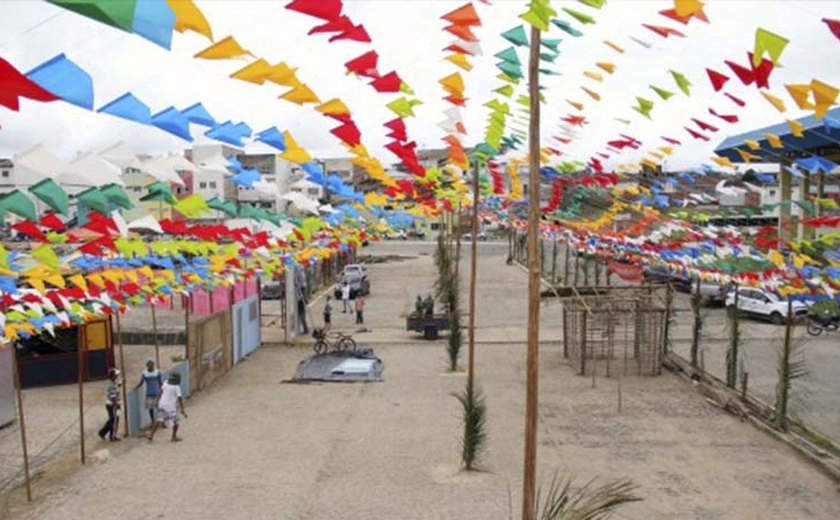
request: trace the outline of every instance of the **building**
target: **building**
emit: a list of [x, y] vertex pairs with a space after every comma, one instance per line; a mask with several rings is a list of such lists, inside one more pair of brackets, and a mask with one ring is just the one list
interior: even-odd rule
[[243, 186], [235, 186], [237, 203], [249, 203], [273, 212], [281, 212], [286, 210], [286, 203], [280, 197], [290, 190], [291, 180], [291, 163], [281, 159], [278, 154], [251, 154], [239, 153], [237, 158], [244, 168], [257, 170], [262, 177], [263, 181], [277, 188], [247, 188]]

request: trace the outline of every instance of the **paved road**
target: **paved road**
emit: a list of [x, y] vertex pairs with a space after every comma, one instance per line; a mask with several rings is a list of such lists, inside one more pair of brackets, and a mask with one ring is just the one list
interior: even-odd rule
[[[97, 462], [78, 471], [78, 466], [49, 467], [35, 485], [36, 505], [23, 506], [20, 489], [0, 509], [0, 517], [16, 519], [230, 519], [506, 519], [518, 512], [521, 466], [524, 396], [524, 344], [493, 342], [493, 334], [525, 338], [525, 274], [517, 268], [505, 266], [502, 246], [483, 245], [479, 260], [479, 323], [485, 342], [478, 345], [476, 372], [488, 402], [490, 444], [482, 472], [469, 474], [458, 471], [459, 405], [451, 395], [464, 387], [463, 373], [446, 373], [443, 342], [412, 341], [400, 327], [399, 313], [408, 308], [418, 286], [431, 287], [433, 272], [429, 251], [415, 245], [387, 244], [370, 248], [373, 254], [399, 254], [415, 258], [370, 266], [374, 284], [367, 319], [372, 344], [385, 364], [385, 382], [369, 384], [284, 385], [310, 347], [265, 347], [187, 405], [190, 416], [183, 424], [184, 443], [171, 444], [161, 435], [153, 445], [139, 439], [95, 446]], [[644, 500], [623, 510], [621, 518], [769, 518], [839, 518], [840, 506], [834, 484], [783, 446], [707, 403], [685, 382], [669, 374], [654, 378], [627, 377], [623, 381], [623, 412], [616, 413], [616, 380], [579, 378], [564, 364], [557, 345], [548, 343], [542, 345], [539, 460], [543, 483], [557, 468], [585, 480], [596, 476], [633, 478]], [[558, 312], [549, 305], [542, 319], [557, 333]], [[349, 326], [350, 317], [339, 314], [337, 319]]]

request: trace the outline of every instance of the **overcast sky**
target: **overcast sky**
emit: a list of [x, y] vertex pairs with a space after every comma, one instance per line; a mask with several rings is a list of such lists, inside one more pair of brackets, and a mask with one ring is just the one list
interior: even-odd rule
[[[553, 1], [555, 7], [569, 6], [592, 14], [598, 23], [581, 27], [586, 35], [576, 39], [554, 28], [546, 37], [562, 38], [562, 54], [553, 67], [563, 75], [547, 77], [542, 129], [545, 145], [560, 126], [559, 118], [574, 111], [563, 99], [582, 101], [590, 124], [581, 132], [582, 139], [564, 149], [570, 157], [584, 159], [622, 132], [632, 135], [651, 148], [664, 144], [657, 136], [667, 135], [688, 143], [668, 161], [668, 167], [691, 167], [707, 161], [715, 145], [727, 136], [802, 115], [785, 92], [784, 83], [808, 83], [813, 77], [840, 87], [840, 44], [820, 18], [840, 19], [840, 1], [710, 0], [705, 10], [711, 24], [693, 21], [686, 27], [657, 14], [673, 6], [673, 1], [611, 0], [598, 12], [578, 3]], [[336, 125], [309, 106], [301, 107], [276, 98], [286, 89], [269, 83], [259, 86], [226, 77], [246, 64], [248, 60], [212, 61], [191, 58], [209, 43], [196, 33], [174, 34], [171, 52], [145, 40], [37, 0], [4, 0], [0, 2], [0, 55], [24, 72], [63, 52], [93, 76], [97, 108], [130, 90], [157, 112], [171, 105], [182, 109], [200, 100], [218, 120], [246, 121], [256, 131], [273, 125], [290, 130], [302, 145], [321, 157], [341, 157], [343, 149], [328, 131]], [[327, 43], [327, 35], [305, 35], [317, 20], [283, 8], [287, 1], [214, 0], [197, 2], [212, 26], [216, 40], [233, 34], [245, 48], [273, 63], [282, 61], [299, 68], [298, 76], [324, 100], [340, 96], [352, 110], [369, 150], [390, 165], [396, 158], [383, 148], [387, 131], [381, 125], [395, 116], [384, 105], [396, 96], [377, 93], [360, 79], [345, 75], [343, 63], [373, 48], [380, 54], [379, 72], [397, 71], [424, 102], [408, 122], [409, 135], [422, 147], [440, 147], [443, 133], [437, 126], [446, 107], [438, 80], [458, 69], [444, 59], [443, 49], [452, 39], [439, 17], [464, 2], [444, 0], [345, 0], [346, 12], [355, 22], [364, 24], [373, 40], [372, 45], [348, 41]], [[0, 107], [0, 156], [13, 155], [41, 142], [66, 159], [78, 151], [99, 150], [121, 139], [139, 152], [156, 153], [184, 149], [188, 143], [153, 128], [86, 111], [63, 102], [37, 103], [24, 100], [19, 114]], [[509, 46], [498, 34], [518, 24], [526, 3], [516, 0], [496, 0], [489, 6], [475, 2], [484, 25], [476, 31], [484, 51], [471, 72], [463, 73], [468, 99], [465, 115], [469, 145], [482, 139], [489, 110], [483, 106], [499, 83], [492, 55]], [[725, 89], [748, 102], [742, 110], [711, 88], [704, 70], [707, 66], [732, 76], [722, 61], [729, 59], [744, 64], [758, 26], [777, 33], [791, 41], [771, 79], [771, 92], [785, 100], [789, 112], [780, 114], [760, 96], [755, 86], [743, 87], [734, 76]], [[695, 142], [683, 129], [694, 116], [721, 128], [710, 143]], [[613, 62], [618, 69], [602, 83], [582, 77], [583, 70], [596, 70], [595, 61]], [[630, 109], [637, 95], [656, 101], [650, 122]], [[690, 99], [680, 93], [667, 70], [683, 72], [694, 84]], [[665, 39], [642, 27], [642, 23], [674, 27], [688, 37]], [[722, 113], [739, 115], [741, 122], [730, 125], [707, 114], [710, 106]], [[665, 103], [647, 85], [661, 86], [678, 94]], [[583, 84], [602, 95], [598, 104], [580, 90]], [[606, 37], [627, 50], [620, 55], [602, 43]], [[629, 39], [632, 35], [653, 45], [648, 49]], [[625, 154], [620, 162], [638, 161], [639, 155]], [[634, 121], [629, 127], [613, 120], [617, 117]], [[202, 127], [193, 127], [195, 136], [201, 136]]]

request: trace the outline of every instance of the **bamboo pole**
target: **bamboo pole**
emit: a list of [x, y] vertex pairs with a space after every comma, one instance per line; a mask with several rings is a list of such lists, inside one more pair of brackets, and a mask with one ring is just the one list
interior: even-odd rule
[[[479, 185], [479, 165], [477, 159], [473, 166], [473, 204], [471, 214], [471, 245], [469, 303], [468, 358], [468, 378], [467, 387], [473, 392], [474, 374], [475, 336], [475, 325], [476, 321], [475, 310], [476, 306], [477, 264], [477, 241], [478, 219]], [[458, 243], [460, 249], [460, 231], [458, 237]]]
[[522, 520], [533, 520], [535, 516], [537, 430], [538, 394], [540, 287], [540, 275], [537, 254], [538, 229], [540, 220], [539, 179], [540, 110], [539, 90], [540, 30], [532, 25], [530, 39], [530, 55], [528, 68], [530, 107], [529, 134], [529, 192], [528, 215], [528, 309], [526, 400]]
[[[151, 307], [151, 311], [153, 334], [154, 339], [155, 355], [156, 365], [157, 369], [161, 369], [160, 358], [159, 344], [157, 322], [156, 315], [156, 311], [155, 306], [153, 301]], [[117, 323], [119, 328], [119, 317], [117, 317]]]
[[[119, 348], [120, 368], [123, 377], [122, 392], [122, 405], [124, 429], [124, 436], [127, 437], [129, 433], [128, 430], [127, 402], [127, 388], [126, 390], [127, 374], [124, 353], [124, 348], [120, 315], [118, 311], [115, 314], [116, 319], [117, 335]], [[157, 369], [160, 368], [158, 359]]]
[[77, 339], [77, 363], [78, 367], [77, 374], [78, 380], [79, 402], [80, 444], [80, 458], [83, 465], [86, 463], [85, 454], [84, 409], [83, 379], [84, 363], [84, 347], [86, 343], [86, 335], [84, 325], [80, 325], [80, 331], [81, 340]]
[[13, 343], [5, 348], [12, 348], [12, 360], [14, 372], [14, 381], [17, 404], [18, 418], [20, 428], [22, 452], [24, 465], [24, 475], [27, 498], [27, 502], [32, 502], [31, 484], [29, 462], [25, 418], [22, 399], [22, 387], [19, 369], [20, 367], [17, 355], [17, 348]]

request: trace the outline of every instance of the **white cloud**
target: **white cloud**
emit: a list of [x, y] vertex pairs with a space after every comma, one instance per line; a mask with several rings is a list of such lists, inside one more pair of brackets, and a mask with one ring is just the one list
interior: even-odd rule
[[[792, 40], [782, 58], [783, 67], [772, 74], [771, 91], [786, 99], [789, 109], [784, 117], [801, 117], [784, 91], [783, 83], [804, 83], [816, 78], [840, 86], [840, 70], [836, 66], [840, 43], [819, 19], [840, 17], [840, 2], [734, 0], [708, 3], [705, 10], [712, 24], [693, 21], [685, 27], [657, 14], [674, 4], [663, 1], [609, 2], [602, 10], [593, 12], [598, 24], [583, 27], [586, 36], [576, 39], [554, 28], [547, 36], [564, 39], [555, 67], [564, 75], [545, 79], [547, 101], [542, 118], [544, 143], [559, 127], [559, 118], [572, 110], [563, 100], [569, 98], [583, 102], [590, 124], [581, 131], [581, 140], [565, 148], [572, 157], [585, 159], [623, 131], [643, 141], [645, 149], [664, 144], [657, 136], [668, 135], [686, 143], [668, 163], [680, 167], [706, 162], [714, 145], [728, 135], [783, 120], [753, 87], [744, 87], [733, 77], [726, 89], [749, 103], [742, 110], [711, 89], [704, 70], [707, 66], [731, 75], [723, 59], [744, 63], [759, 25]], [[255, 131], [273, 125], [290, 130], [302, 145], [318, 156], [342, 156], [343, 149], [328, 131], [337, 124], [308, 108], [276, 99], [285, 89], [271, 84], [256, 86], [226, 77], [248, 62], [195, 60], [191, 57], [208, 43], [196, 34], [174, 34], [172, 51], [166, 51], [145, 40], [42, 2], [6, 0], [0, 8], [0, 55], [24, 72], [62, 52], [94, 76], [96, 108], [131, 90], [156, 111], [172, 105], [182, 109], [200, 100], [217, 119], [245, 120]], [[232, 33], [244, 47], [271, 62], [287, 61], [323, 100], [339, 96], [350, 106], [368, 149], [389, 164], [396, 158], [382, 147], [386, 141], [383, 123], [395, 117], [384, 105], [395, 96], [379, 94], [358, 79], [345, 75], [343, 63], [373, 48], [380, 54], [380, 72], [396, 70], [424, 102], [408, 122], [409, 135], [422, 147], [440, 147], [442, 111], [448, 107], [437, 80], [457, 69], [444, 59], [443, 49], [452, 39], [439, 16], [463, 3], [458, 1], [358, 0], [345, 2], [347, 13], [358, 23], [363, 23], [374, 40], [372, 46], [351, 42], [326, 43], [327, 35], [305, 35], [319, 21], [284, 9], [285, 1], [233, 1], [199, 2], [218, 39]], [[99, 149], [122, 139], [139, 153], [159, 153], [187, 147], [186, 143], [159, 130], [91, 112], [60, 102], [46, 104], [23, 101], [20, 114], [0, 108], [0, 155], [11, 155], [41, 142], [68, 158], [82, 150]], [[492, 55], [509, 46], [498, 34], [518, 23], [525, 1], [496, 1], [491, 7], [475, 2], [484, 25], [477, 30], [485, 56], [473, 59], [476, 69], [464, 75], [469, 102], [463, 112], [471, 143], [481, 139], [489, 110], [483, 106], [499, 83]], [[672, 68], [685, 74], [694, 83], [691, 99], [679, 93], [666, 103], [646, 86], [653, 84], [679, 92], [667, 71]], [[721, 128], [710, 143], [695, 142], [683, 129], [691, 117], [698, 117]], [[598, 61], [616, 63], [616, 73], [600, 84], [581, 76]], [[629, 108], [638, 94], [656, 102], [652, 122], [642, 118]], [[688, 37], [664, 39], [640, 26], [642, 22], [675, 27]], [[742, 121], [732, 126], [707, 114], [709, 105], [722, 113], [737, 113]], [[585, 84], [603, 97], [597, 104], [579, 89]], [[619, 55], [601, 42], [610, 38], [627, 50]], [[629, 40], [632, 35], [654, 44], [649, 50]], [[615, 116], [634, 120], [629, 128], [613, 120]], [[639, 157], [627, 153], [622, 162]]]

